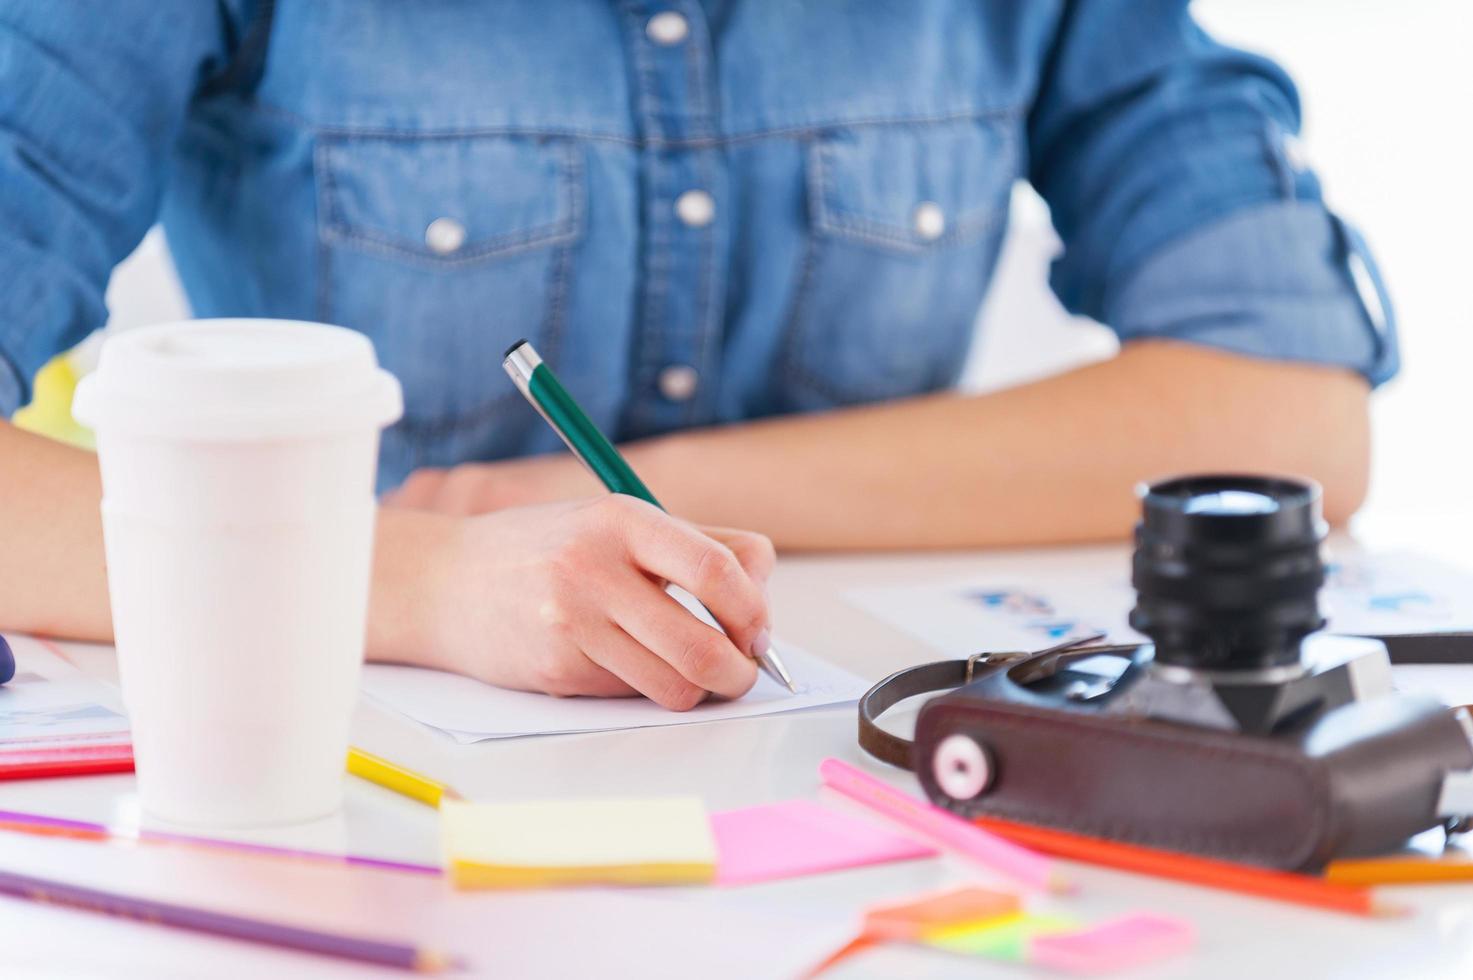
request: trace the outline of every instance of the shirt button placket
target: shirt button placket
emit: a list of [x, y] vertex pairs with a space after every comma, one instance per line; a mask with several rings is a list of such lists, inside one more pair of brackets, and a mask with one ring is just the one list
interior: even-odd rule
[[724, 172], [716, 140], [711, 48], [702, 8], [696, 0], [666, 0], [656, 3], [626, 2], [635, 85], [636, 115], [642, 135], [643, 225], [640, 320], [637, 326], [630, 401], [623, 420], [624, 436], [633, 437], [713, 421], [714, 401], [711, 385], [719, 344], [724, 261], [717, 229]]

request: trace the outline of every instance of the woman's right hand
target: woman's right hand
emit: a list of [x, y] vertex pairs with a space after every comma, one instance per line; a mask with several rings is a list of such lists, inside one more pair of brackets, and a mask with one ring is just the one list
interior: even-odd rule
[[[369, 657], [451, 670], [500, 686], [564, 696], [647, 697], [671, 710], [688, 710], [711, 693], [734, 698], [748, 692], [757, 677], [752, 652], [769, 644], [769, 613], [764, 589], [775, 559], [770, 542], [762, 535], [726, 529], [698, 528], [636, 498], [613, 494], [586, 500], [512, 508], [480, 516], [459, 517], [381, 508], [369, 626]], [[700, 599], [726, 630], [726, 635], [702, 622], [663, 590], [666, 582], [679, 585]]]

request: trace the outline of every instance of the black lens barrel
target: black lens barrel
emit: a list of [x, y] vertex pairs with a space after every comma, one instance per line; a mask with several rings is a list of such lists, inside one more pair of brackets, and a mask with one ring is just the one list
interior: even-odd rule
[[1250, 670], [1298, 662], [1301, 639], [1324, 625], [1317, 599], [1325, 574], [1320, 548], [1326, 533], [1319, 488], [1313, 483], [1263, 476], [1213, 475], [1176, 478], [1141, 487], [1142, 519], [1136, 527], [1133, 578], [1138, 601], [1130, 616], [1130, 626], [1154, 640], [1158, 662], [1202, 669]]

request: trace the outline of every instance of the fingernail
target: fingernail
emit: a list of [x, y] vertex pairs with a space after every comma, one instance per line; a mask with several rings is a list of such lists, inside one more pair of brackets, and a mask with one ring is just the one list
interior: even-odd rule
[[752, 644], [751, 655], [755, 658], [759, 658], [766, 653], [771, 646], [771, 630], [765, 627], [757, 634]]

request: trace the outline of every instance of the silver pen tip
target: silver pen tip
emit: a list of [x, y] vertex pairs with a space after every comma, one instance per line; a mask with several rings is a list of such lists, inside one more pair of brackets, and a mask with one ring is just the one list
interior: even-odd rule
[[765, 652], [761, 660], [762, 665], [773, 678], [783, 685], [793, 694], [799, 693], [788, 672], [777, 654], [775, 647], [769, 647]]

